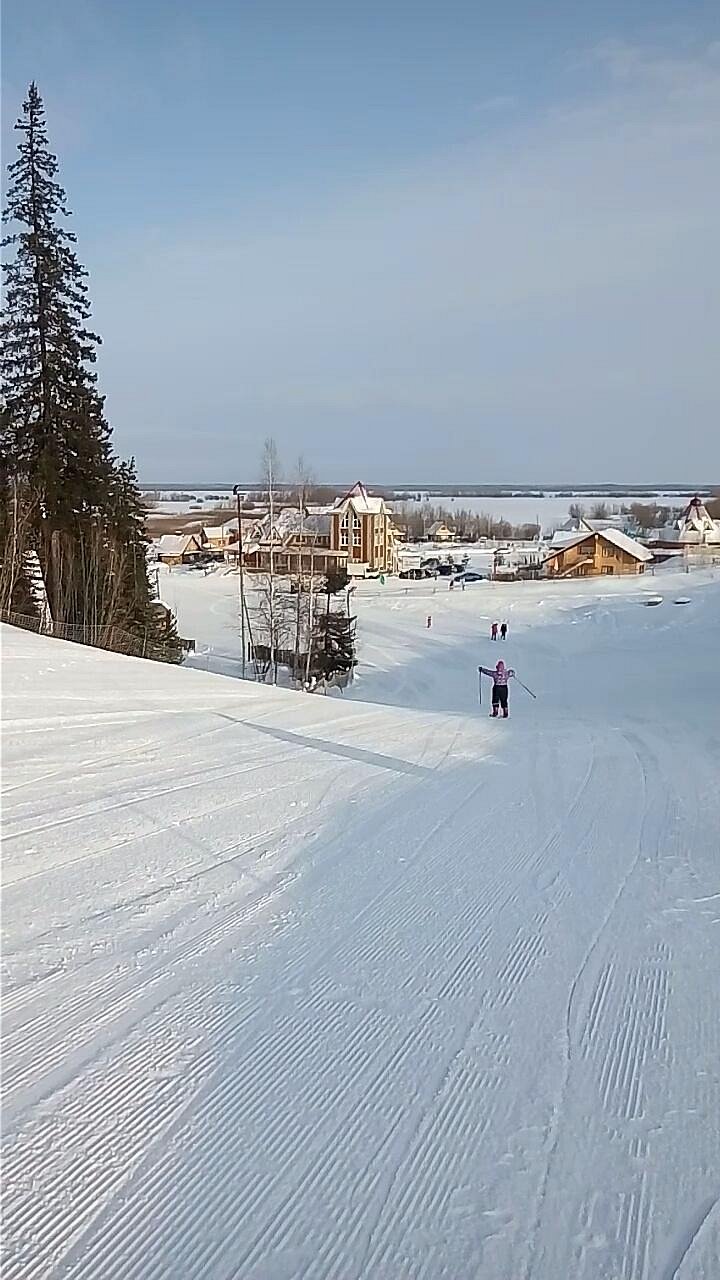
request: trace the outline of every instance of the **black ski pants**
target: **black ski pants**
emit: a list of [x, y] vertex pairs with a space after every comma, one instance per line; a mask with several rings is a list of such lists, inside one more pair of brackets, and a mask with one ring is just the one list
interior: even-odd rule
[[493, 707], [501, 706], [503, 710], [507, 709], [508, 703], [508, 689], [507, 685], [503, 685], [493, 684], [492, 695], [492, 703]]

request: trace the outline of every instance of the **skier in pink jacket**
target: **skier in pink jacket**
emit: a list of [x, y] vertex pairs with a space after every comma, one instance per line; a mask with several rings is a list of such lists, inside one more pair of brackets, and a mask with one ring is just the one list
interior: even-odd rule
[[481, 674], [489, 676], [493, 679], [492, 700], [492, 717], [498, 717], [499, 708], [502, 707], [504, 719], [508, 717], [508, 680], [516, 674], [513, 668], [506, 668], [503, 661], [500, 659], [493, 670], [480, 665], [478, 669]]

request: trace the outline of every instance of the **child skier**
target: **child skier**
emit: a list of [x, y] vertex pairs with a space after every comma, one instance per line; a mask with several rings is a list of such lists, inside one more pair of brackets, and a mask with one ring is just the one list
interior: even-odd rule
[[498, 637], [498, 622], [493, 622], [491, 626], [491, 640], [496, 641]]
[[497, 718], [500, 705], [503, 710], [503, 717], [507, 718], [509, 713], [508, 708], [508, 680], [516, 674], [512, 668], [506, 668], [503, 661], [499, 660], [494, 670], [480, 666], [478, 669], [480, 673], [492, 677], [493, 681], [492, 698], [492, 716]]

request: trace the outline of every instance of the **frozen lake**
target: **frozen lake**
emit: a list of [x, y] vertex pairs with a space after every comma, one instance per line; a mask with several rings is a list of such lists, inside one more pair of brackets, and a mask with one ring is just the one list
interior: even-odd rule
[[[569, 507], [576, 502], [583, 506], [588, 514], [597, 503], [604, 502], [611, 512], [634, 501], [648, 503], [657, 501], [681, 508], [693, 494], [656, 499], [645, 495], [631, 495], [610, 499], [601, 495], [526, 497], [492, 497], [458, 498], [440, 495], [431, 497], [428, 505], [444, 508], [451, 512], [463, 509], [505, 520], [513, 524], [540, 522], [543, 530], [551, 529], [568, 517]], [[199, 514], [233, 504], [232, 491], [214, 490], [212, 499], [199, 491], [191, 501], [173, 499], [171, 490], [164, 490], [161, 498], [153, 508], [156, 513], [186, 514], [197, 509]], [[397, 512], [416, 513], [422, 509], [422, 504], [414, 502], [393, 502], [392, 507]]]
[[[578, 502], [589, 515], [595, 504], [603, 502], [611, 513], [633, 502], [650, 503], [656, 501], [681, 508], [691, 497], [653, 498], [643, 495], [630, 495], [617, 499], [609, 499], [600, 495], [583, 495], [579, 497], [564, 496], [530, 497], [481, 497], [473, 498], [431, 497], [429, 505], [453, 511], [468, 510], [475, 513], [505, 520], [514, 525], [539, 522], [543, 530], [547, 531], [568, 518], [570, 505]], [[412, 515], [423, 509], [420, 503], [392, 503], [395, 512], [405, 511]]]

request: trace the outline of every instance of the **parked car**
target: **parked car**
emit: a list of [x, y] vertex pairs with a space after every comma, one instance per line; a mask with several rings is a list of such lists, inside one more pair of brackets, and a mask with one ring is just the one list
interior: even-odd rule
[[488, 580], [489, 575], [473, 570], [467, 570], [460, 573], [454, 579], [455, 583], [459, 583], [464, 582], [468, 583]]

